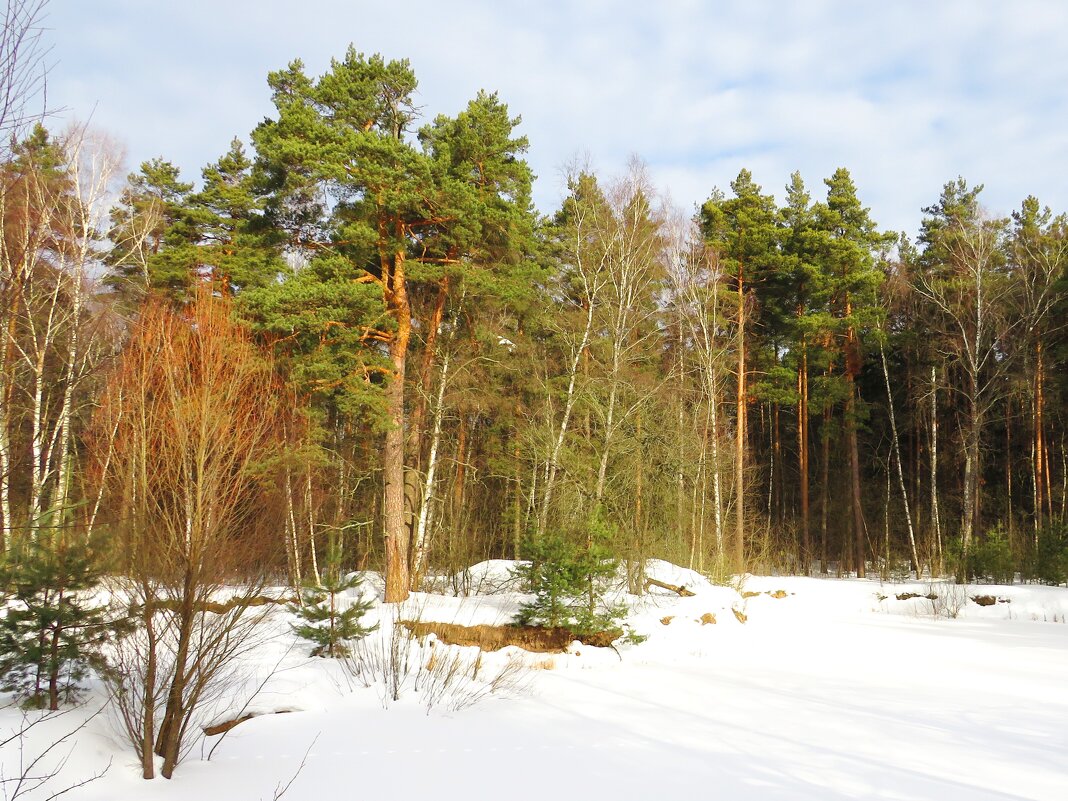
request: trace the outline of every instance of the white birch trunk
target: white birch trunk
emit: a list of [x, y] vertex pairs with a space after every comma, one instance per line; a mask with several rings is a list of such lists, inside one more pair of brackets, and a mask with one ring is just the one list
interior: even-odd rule
[[899, 440], [887, 362], [883, 346], [880, 341], [880, 352], [888, 404], [888, 410], [891, 427], [899, 488], [906, 520], [911, 554], [914, 568], [919, 577], [920, 567], [909, 501], [906, 488], [900, 451]]
[[417, 582], [424, 576], [427, 565], [430, 537], [431, 509], [436, 482], [444, 413], [444, 398], [448, 384], [451, 355], [447, 350], [443, 358], [433, 414], [432, 436], [428, 460], [428, 465], [423, 487], [423, 500], [421, 504], [415, 532], [414, 577]]

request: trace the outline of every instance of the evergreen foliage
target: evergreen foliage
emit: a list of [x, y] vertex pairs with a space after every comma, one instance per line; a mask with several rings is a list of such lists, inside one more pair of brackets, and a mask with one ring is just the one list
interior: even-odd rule
[[1034, 545], [1026, 557], [1024, 572], [1026, 577], [1044, 584], [1057, 585], [1068, 583], [1068, 523], [1052, 523], [1036, 533]]
[[151, 290], [173, 295], [182, 295], [191, 282], [190, 265], [196, 235], [194, 222], [190, 217], [187, 206], [194, 184], [180, 180], [180, 169], [168, 160], [157, 158], [141, 163], [139, 171], [128, 176], [127, 185], [111, 214], [111, 229], [108, 237], [114, 244], [106, 260], [112, 270], [105, 281], [130, 303], [137, 303]]
[[341, 566], [341, 548], [338, 538], [332, 538], [319, 584], [310, 583], [301, 589], [301, 604], [292, 604], [287, 608], [302, 621], [292, 627], [298, 636], [315, 644], [311, 656], [340, 658], [349, 655], [349, 642], [361, 639], [377, 629], [378, 624], [368, 627], [360, 621], [373, 605], [373, 600], [361, 598], [362, 573], [343, 573]]
[[0, 569], [0, 585], [9, 591], [5, 616], [0, 622], [0, 676], [3, 690], [25, 699], [28, 704], [57, 710], [62, 699], [76, 699], [82, 682], [92, 670], [105, 670], [101, 648], [121, 626], [113, 617], [115, 611], [93, 599], [101, 575], [92, 551], [82, 543], [27, 542], [11, 553]]
[[985, 582], [1001, 584], [1011, 584], [1014, 579], [1018, 563], [1008, 539], [1001, 529], [994, 529], [980, 537], [966, 549], [961, 541], [954, 542], [953, 551], [958, 582]]
[[607, 603], [605, 596], [611, 582], [618, 577], [619, 563], [609, 545], [610, 533], [600, 514], [594, 514], [588, 522], [587, 543], [580, 544], [558, 532], [550, 531], [540, 538], [529, 540], [525, 550], [530, 560], [515, 568], [515, 574], [522, 579], [534, 597], [522, 605], [515, 619], [517, 624], [567, 628], [577, 634], [618, 629], [620, 619], [625, 615], [625, 606]]

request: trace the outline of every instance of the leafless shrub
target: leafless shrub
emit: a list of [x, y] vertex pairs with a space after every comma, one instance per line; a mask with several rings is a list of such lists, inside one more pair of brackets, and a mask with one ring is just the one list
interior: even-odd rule
[[346, 672], [365, 687], [378, 687], [384, 707], [388, 708], [391, 702], [398, 701], [402, 695], [415, 687], [418, 668], [412, 661], [418, 659], [418, 654], [413, 654], [413, 639], [404, 628], [396, 623], [400, 616], [395, 612], [392, 620], [384, 621], [378, 633], [362, 639], [352, 644], [348, 651], [349, 655], [343, 661]]
[[155, 776], [153, 753], [163, 758], [162, 775], [169, 779], [199, 727], [201, 713], [233, 685], [236, 667], [253, 642], [253, 634], [272, 606], [261, 602], [268, 589], [277, 534], [277, 509], [280, 505], [277, 464], [284, 442], [287, 397], [268, 357], [232, 319], [228, 302], [204, 285], [181, 315], [160, 302], [147, 305], [106, 389], [87, 443], [115, 535], [117, 573], [126, 577], [123, 588], [139, 631], [115, 652], [118, 683], [113, 691], [124, 727], [141, 759], [144, 778]]
[[949, 582], [933, 582], [928, 584], [928, 590], [927, 597], [931, 605], [931, 616], [954, 619], [958, 618], [967, 605], [968, 599], [968, 589], [966, 585]]
[[[10, 729], [0, 734], [0, 754], [16, 754], [14, 772], [8, 776], [7, 765], [0, 763], [0, 800], [11, 801], [31, 795], [49, 801], [101, 778], [110, 768], [111, 762], [94, 774], [66, 783], [55, 781], [66, 765], [77, 742], [76, 737], [103, 709], [98, 710], [73, 727], [47, 738], [47, 744], [40, 748], [28, 747], [27, 742], [35, 729], [43, 728], [73, 713], [78, 707], [42, 713], [23, 710], [17, 723]], [[8, 709], [11, 705], [0, 708]]]
[[[520, 694], [528, 688], [529, 672], [524, 659], [519, 655], [511, 654], [503, 666], [486, 669], [483, 663], [483, 655], [480, 650], [473, 655], [468, 650], [442, 645], [436, 641], [430, 641], [430, 657], [425, 667], [426, 677], [420, 697], [428, 712], [437, 705], [454, 712], [470, 707], [492, 696], [505, 697]], [[444, 652], [438, 657], [435, 651]]]
[[166, 720], [175, 719], [177, 746], [171, 753], [175, 764], [189, 754], [202, 739], [204, 725], [232, 706], [234, 698], [251, 694], [248, 688], [251, 680], [245, 658], [259, 642], [254, 635], [272, 609], [266, 605], [253, 610], [237, 605], [223, 612], [195, 611], [188, 615], [178, 608], [170, 609], [159, 603], [160, 595], [146, 604], [144, 595], [137, 593], [135, 608], [139, 610], [139, 626], [114, 643], [108, 655], [111, 668], [106, 684], [111, 702], [111, 714], [144, 765], [153, 763], [153, 752], [160, 743]]

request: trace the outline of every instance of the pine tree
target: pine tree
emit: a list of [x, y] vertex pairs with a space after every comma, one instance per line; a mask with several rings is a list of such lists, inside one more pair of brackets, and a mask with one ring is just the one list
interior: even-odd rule
[[[790, 343], [790, 357], [796, 370], [796, 389], [798, 440], [798, 464], [801, 525], [801, 553], [803, 569], [807, 572], [813, 553], [810, 530], [810, 472], [809, 459], [811, 434], [810, 379], [813, 363], [819, 363], [819, 345], [828, 326], [825, 283], [817, 262], [815, 215], [800, 174], [795, 172], [787, 189], [786, 204], [780, 213], [783, 227], [780, 284], [783, 316], [791, 319], [786, 326]], [[820, 553], [825, 555], [825, 542]]]
[[195, 225], [188, 212], [188, 201], [194, 184], [180, 180], [179, 168], [168, 161], [158, 158], [141, 163], [139, 172], [128, 175], [127, 186], [111, 214], [111, 230], [108, 237], [114, 244], [106, 260], [112, 271], [105, 281], [129, 301], [136, 302], [149, 290], [178, 295], [184, 293], [190, 282], [190, 267], [196, 236]]
[[104, 670], [101, 648], [120, 625], [113, 621], [110, 608], [94, 601], [90, 593], [99, 582], [100, 572], [88, 547], [80, 543], [55, 544], [44, 540], [27, 544], [12, 553], [0, 569], [0, 586], [10, 589], [6, 616], [0, 622], [0, 674], [3, 690], [27, 699], [28, 704], [58, 710], [61, 698], [73, 699], [78, 695], [80, 682], [93, 670]]
[[749, 315], [753, 286], [760, 283], [777, 260], [777, 243], [779, 234], [776, 228], [777, 210], [773, 196], [763, 194], [760, 186], [754, 182], [750, 171], [743, 169], [732, 183], [733, 198], [725, 198], [717, 191], [702, 207], [700, 212], [702, 232], [709, 247], [719, 254], [722, 264], [730, 274], [737, 291], [737, 361], [735, 439], [735, 503], [734, 568], [743, 571], [745, 563], [745, 504], [746, 490], [748, 377], [751, 367], [749, 340], [753, 337]]
[[612, 532], [598, 511], [587, 522], [588, 532], [586, 544], [580, 544], [559, 532], [551, 531], [528, 543], [526, 549], [531, 560], [516, 569], [515, 574], [525, 581], [534, 599], [521, 605], [515, 620], [518, 624], [565, 628], [577, 634], [590, 633], [615, 629], [625, 613], [625, 606], [606, 603], [605, 596], [608, 584], [618, 573], [619, 561], [612, 557], [610, 546]]
[[229, 294], [270, 284], [284, 269], [276, 246], [280, 233], [266, 225], [263, 215], [265, 200], [256, 190], [256, 178], [252, 172], [252, 161], [247, 157], [241, 140], [234, 138], [226, 154], [202, 170], [203, 189], [187, 199], [187, 214], [192, 226], [196, 249], [195, 275], [205, 279], [210, 278], [221, 291]]
[[816, 227], [819, 233], [818, 250], [835, 320], [832, 329], [838, 342], [841, 356], [841, 371], [845, 380], [845, 430], [849, 464], [855, 566], [858, 576], [864, 577], [869, 542], [862, 503], [860, 458], [857, 434], [867, 412], [857, 386], [863, 363], [863, 338], [875, 325], [879, 316], [877, 290], [884, 277], [876, 265], [875, 253], [891, 245], [896, 236], [880, 234], [866, 207], [862, 206], [849, 171], [840, 167], [825, 182], [828, 188], [827, 201], [816, 205]]
[[[334, 537], [329, 545], [320, 585], [308, 584], [301, 590], [301, 605], [293, 604], [287, 608], [303, 622], [292, 626], [297, 636], [316, 644], [310, 655], [333, 658], [340, 658], [349, 654], [348, 642], [361, 639], [377, 629], [378, 624], [368, 627], [361, 623], [361, 618], [373, 607], [373, 601], [359, 596], [364, 576], [359, 573], [344, 573], [341, 568], [341, 543]], [[356, 600], [345, 599], [345, 595], [356, 595]]]
[[[343, 59], [333, 61], [328, 72], [313, 81], [298, 60], [268, 77], [278, 118], [266, 120], [252, 133], [258, 156], [254, 171], [267, 193], [265, 214], [293, 249], [326, 261], [337, 279], [376, 292], [380, 313], [353, 327], [361, 345], [388, 356], [388, 366], [360, 376], [381, 393], [387, 417], [382, 448], [383, 522], [387, 602], [403, 601], [409, 592], [408, 553], [413, 500], [406, 495], [409, 407], [422, 408], [406, 397], [407, 366], [413, 340], [424, 330], [428, 339], [438, 326], [414, 324], [420, 292], [436, 286], [439, 297], [462, 277], [472, 288], [493, 286], [494, 267], [502, 261], [518, 264], [511, 242], [530, 233], [530, 170], [520, 157], [527, 142], [510, 134], [517, 122], [493, 95], [480, 95], [457, 119], [440, 118], [420, 132], [421, 150], [408, 135], [418, 112], [413, 97], [417, 83], [409, 63], [362, 55], [350, 47]], [[328, 340], [347, 325], [331, 326]]]

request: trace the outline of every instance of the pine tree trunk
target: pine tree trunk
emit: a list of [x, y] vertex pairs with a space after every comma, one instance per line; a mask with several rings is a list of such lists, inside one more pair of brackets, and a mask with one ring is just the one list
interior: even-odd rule
[[826, 574], [828, 570], [828, 508], [829, 486], [830, 438], [831, 405], [827, 404], [824, 409], [823, 420], [821, 428], [821, 446], [822, 450], [821, 469], [821, 573]]
[[855, 541], [855, 564], [857, 576], [862, 579], [866, 574], [866, 528], [863, 515], [858, 442], [855, 418], [855, 383], [851, 374], [847, 372], [846, 423], [847, 447], [849, 451], [852, 510], [852, 522]]
[[802, 560], [803, 570], [806, 575], [809, 573], [811, 556], [809, 484], [809, 441], [807, 345], [803, 336], [801, 342], [800, 368], [798, 375], [798, 462], [800, 481], [800, 492], [802, 535]]
[[[857, 432], [856, 407], [857, 393], [856, 378], [860, 371], [860, 347], [855, 329], [851, 326], [847, 329], [845, 352], [845, 368], [844, 373], [847, 384], [845, 417], [847, 444], [850, 466], [850, 478], [853, 530], [855, 541], [856, 571], [858, 577], [863, 578], [866, 574], [865, 564], [868, 550], [866, 546], [866, 526], [863, 515], [859, 453]], [[845, 318], [852, 319], [852, 301], [847, 293], [845, 300]]]
[[384, 493], [383, 498], [383, 516], [385, 547], [385, 603], [395, 603], [405, 601], [409, 595], [408, 542], [409, 535], [405, 512], [405, 381], [407, 353], [411, 330], [411, 311], [407, 293], [404, 250], [394, 252], [388, 274], [387, 295], [387, 307], [396, 324], [396, 329], [390, 342], [389, 356], [393, 366], [392, 375], [386, 389], [386, 404], [390, 427], [386, 433], [383, 454]]
[[735, 494], [736, 498], [734, 548], [734, 569], [740, 573], [744, 571], [745, 561], [744, 543], [745, 527], [745, 453], [746, 427], [746, 358], [745, 329], [746, 323], [745, 296], [742, 265], [739, 265], [737, 282], [738, 294], [738, 338], [736, 418], [735, 467]]
[[780, 429], [780, 403], [774, 402], [772, 410], [773, 440], [773, 459], [778, 468], [776, 472], [774, 485], [775, 489], [774, 506], [777, 513], [776, 517], [781, 524], [784, 519], [784, 509], [785, 505], [784, 494], [784, 485], [785, 471], [782, 460], [781, 434]]

